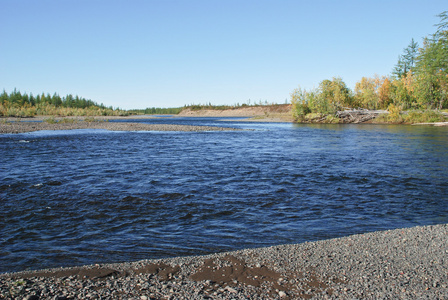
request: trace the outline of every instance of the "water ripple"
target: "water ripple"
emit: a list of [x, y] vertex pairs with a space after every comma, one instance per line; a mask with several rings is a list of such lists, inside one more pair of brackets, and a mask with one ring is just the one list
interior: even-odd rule
[[[258, 130], [245, 132], [171, 133], [112, 133], [104, 131], [44, 133], [0, 136], [1, 159], [0, 164], [0, 272], [95, 263], [124, 261], [182, 255], [203, 254], [212, 252], [315, 240], [383, 229], [448, 222], [447, 128], [394, 126], [256, 124], [232, 122], [225, 125]], [[205, 122], [220, 125], [216, 119], [193, 120], [178, 118], [177, 123]]]

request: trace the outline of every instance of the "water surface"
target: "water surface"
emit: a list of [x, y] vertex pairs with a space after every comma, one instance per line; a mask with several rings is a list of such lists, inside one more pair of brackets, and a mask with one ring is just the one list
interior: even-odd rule
[[137, 122], [224, 126], [256, 130], [232, 132], [113, 132], [102, 130], [47, 131], [0, 136], [0, 272], [188, 255], [325, 239], [372, 231], [431, 224], [448, 223], [448, 127], [365, 125], [296, 125], [285, 123], [246, 123], [230, 118], [225, 122], [215, 118], [162, 118]]

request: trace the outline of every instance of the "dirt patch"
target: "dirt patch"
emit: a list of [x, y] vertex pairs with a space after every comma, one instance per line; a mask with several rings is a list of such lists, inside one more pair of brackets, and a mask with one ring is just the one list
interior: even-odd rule
[[[279, 296], [283, 299], [289, 299], [290, 294], [299, 295], [303, 298], [308, 299], [325, 289], [329, 286], [312, 273], [307, 276], [293, 273], [287, 274], [282, 274], [262, 265], [249, 265], [242, 260], [231, 255], [227, 255], [221, 258], [204, 260], [204, 264], [190, 278], [196, 281], [205, 281], [209, 283], [208, 293], [212, 294], [215, 289], [222, 288], [226, 288], [231, 290], [237, 288], [241, 285], [250, 286], [262, 289], [273, 297]], [[299, 289], [298, 282], [302, 282]], [[308, 291], [314, 291], [310, 294]]]
[[163, 281], [165, 281], [173, 279], [173, 276], [177, 275], [180, 271], [181, 270], [179, 266], [171, 266], [164, 263], [160, 263], [158, 264], [150, 264], [140, 268], [134, 270], [135, 275], [136, 274], [151, 274], [158, 275], [159, 279]]

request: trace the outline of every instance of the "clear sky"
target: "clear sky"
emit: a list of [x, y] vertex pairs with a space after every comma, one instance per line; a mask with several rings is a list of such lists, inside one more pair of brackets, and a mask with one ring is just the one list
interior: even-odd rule
[[371, 1], [357, 0], [183, 0], [121, 0], [0, 0], [0, 90], [5, 89], [9, 94], [14, 88], [27, 93], [73, 94], [110, 106], [127, 109], [153, 107], [174, 107], [192, 104], [211, 103], [217, 105], [265, 101], [279, 103], [289, 101], [291, 91], [298, 86], [308, 89], [316, 87], [322, 80], [340, 76], [351, 89], [364, 76], [389, 75], [398, 57], [413, 38], [421, 45], [423, 37], [435, 32], [434, 26], [439, 20], [436, 15], [448, 9], [448, 1], [382, 0]]

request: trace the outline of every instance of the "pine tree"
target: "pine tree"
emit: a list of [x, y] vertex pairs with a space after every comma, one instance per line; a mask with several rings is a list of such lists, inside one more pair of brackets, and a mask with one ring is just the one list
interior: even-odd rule
[[413, 40], [415, 39], [412, 39], [409, 45], [403, 50], [403, 54], [399, 56], [398, 62], [394, 68], [393, 73], [397, 78], [400, 78], [404, 76], [408, 73], [408, 71], [413, 69], [415, 65], [417, 56], [418, 54], [418, 43]]

